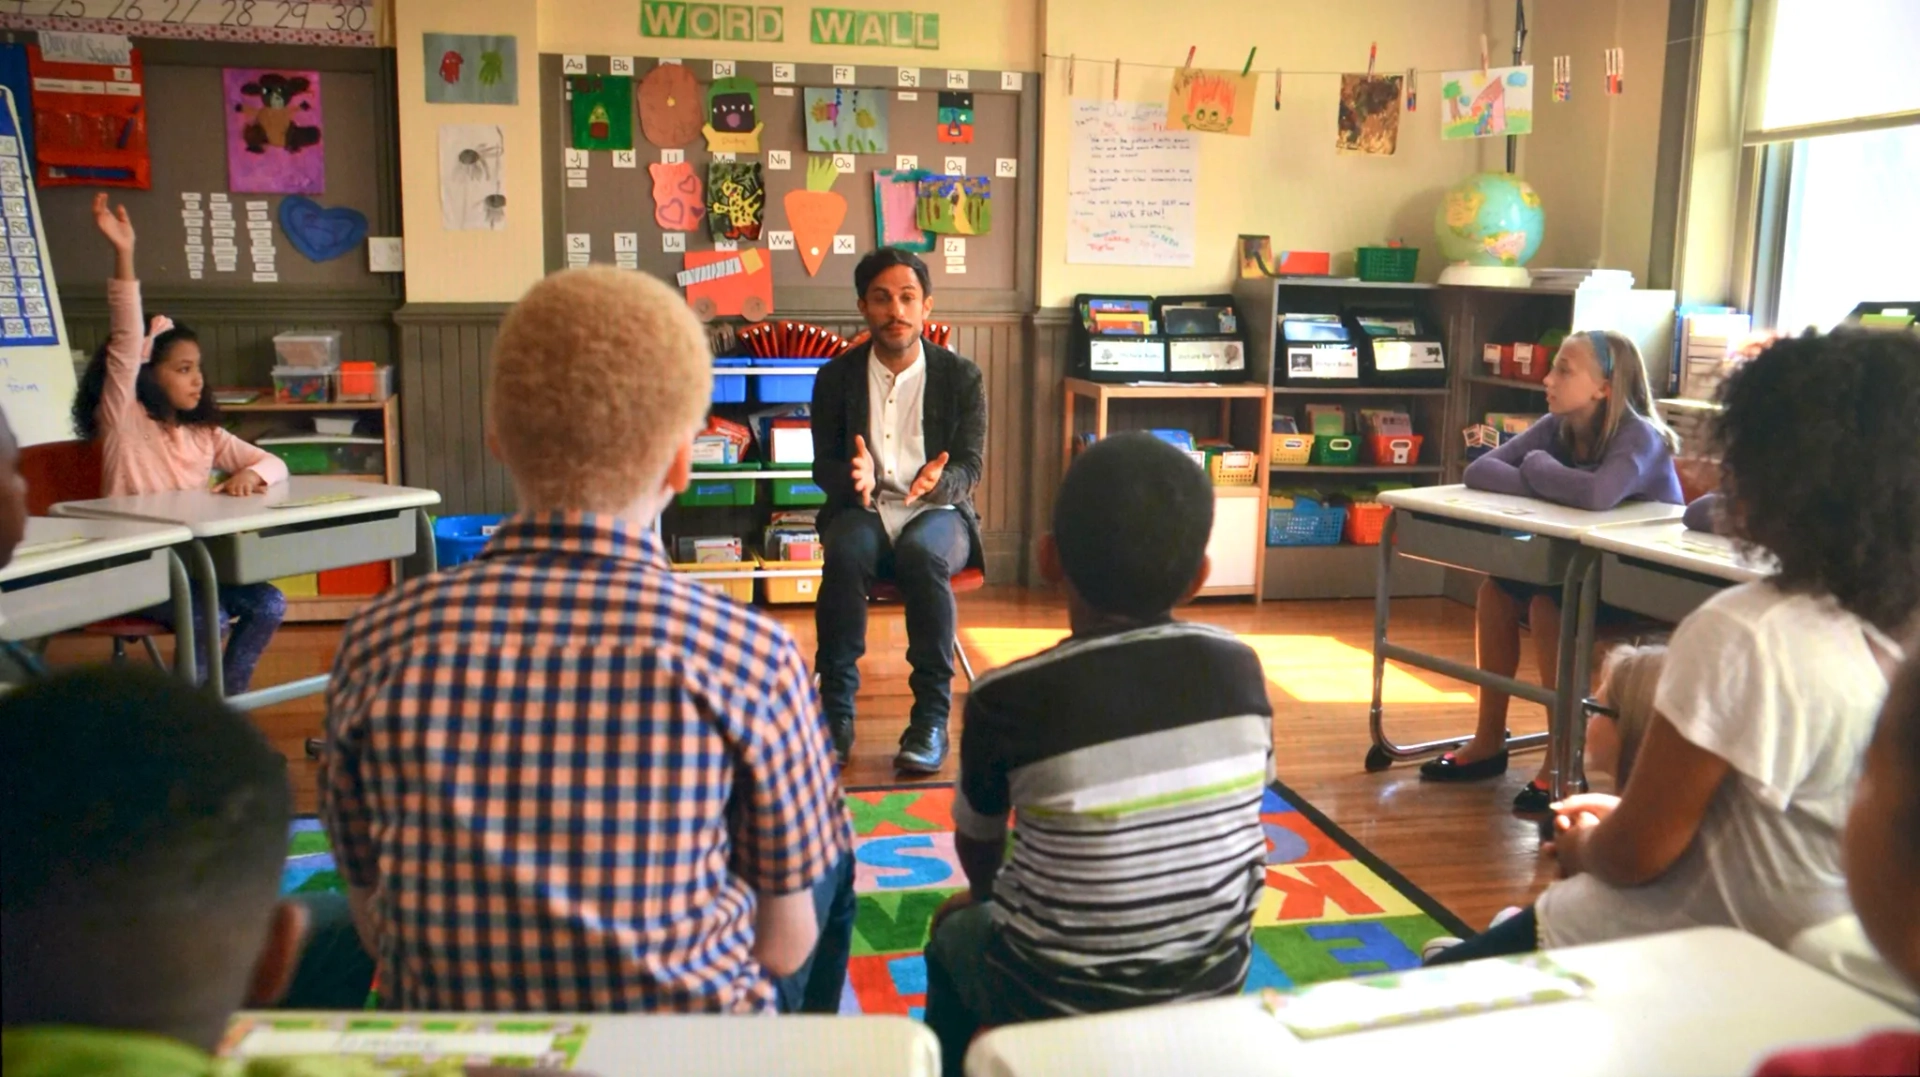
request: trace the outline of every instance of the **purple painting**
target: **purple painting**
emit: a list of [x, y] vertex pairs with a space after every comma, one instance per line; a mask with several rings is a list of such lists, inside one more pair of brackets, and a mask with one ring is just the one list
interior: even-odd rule
[[227, 117], [227, 145], [230, 191], [237, 193], [292, 194], [324, 193], [325, 162], [322, 138], [323, 123], [319, 72], [309, 71], [228, 68], [223, 71]]

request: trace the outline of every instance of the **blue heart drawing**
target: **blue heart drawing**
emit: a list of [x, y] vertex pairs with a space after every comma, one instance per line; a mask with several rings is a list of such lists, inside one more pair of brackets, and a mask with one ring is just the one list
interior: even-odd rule
[[356, 249], [365, 239], [368, 229], [367, 218], [359, 211], [343, 207], [325, 208], [305, 196], [288, 196], [279, 203], [278, 217], [282, 230], [296, 250], [314, 262], [323, 262], [340, 257]]

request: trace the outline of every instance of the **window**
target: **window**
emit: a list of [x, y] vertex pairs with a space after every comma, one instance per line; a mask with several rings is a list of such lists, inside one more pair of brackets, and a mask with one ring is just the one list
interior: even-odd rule
[[1776, 150], [1792, 156], [1786, 175], [1785, 216], [1780, 238], [1776, 327], [1792, 332], [1810, 325], [1829, 330], [1859, 302], [1870, 300], [1920, 300], [1920, 178], [1920, 125], [1798, 140]]

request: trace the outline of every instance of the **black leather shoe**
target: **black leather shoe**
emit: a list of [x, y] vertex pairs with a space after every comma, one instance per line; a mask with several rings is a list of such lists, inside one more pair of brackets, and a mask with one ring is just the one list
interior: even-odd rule
[[832, 747], [839, 765], [844, 769], [848, 764], [854, 740], [854, 721], [852, 716], [828, 716], [828, 723]]
[[929, 775], [937, 773], [946, 760], [949, 749], [949, 738], [946, 722], [910, 725], [900, 739], [900, 750], [894, 760], [895, 769], [903, 773]]
[[1480, 780], [1505, 774], [1509, 763], [1509, 752], [1503, 751], [1474, 763], [1459, 763], [1452, 752], [1422, 764], [1420, 771], [1423, 780], [1443, 782], [1460, 782]]
[[1544, 813], [1548, 811], [1553, 800], [1552, 789], [1530, 780], [1513, 799], [1513, 807], [1516, 812], [1531, 814]]

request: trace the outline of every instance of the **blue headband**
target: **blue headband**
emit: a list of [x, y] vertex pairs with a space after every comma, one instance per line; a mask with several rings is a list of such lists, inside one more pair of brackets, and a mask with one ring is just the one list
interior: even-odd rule
[[1611, 379], [1614, 369], [1614, 365], [1609, 343], [1604, 332], [1596, 330], [1590, 330], [1583, 333], [1594, 351], [1603, 373], [1603, 377]]

